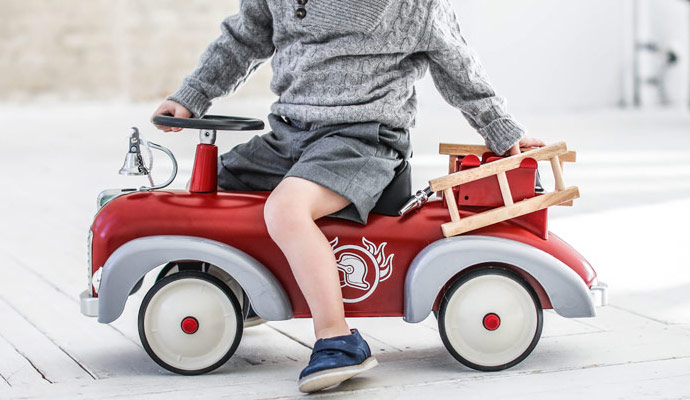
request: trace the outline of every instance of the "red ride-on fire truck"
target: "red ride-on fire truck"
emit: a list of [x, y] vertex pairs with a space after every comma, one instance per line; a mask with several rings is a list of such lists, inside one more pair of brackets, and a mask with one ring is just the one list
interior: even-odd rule
[[[482, 146], [441, 144], [441, 153], [449, 156], [449, 174], [429, 181], [429, 187], [411, 196], [411, 169], [407, 161], [401, 165], [365, 225], [326, 216], [316, 222], [331, 243], [337, 262], [347, 317], [401, 317], [409, 323], [418, 323], [434, 312], [445, 348], [461, 363], [476, 370], [493, 371], [512, 367], [527, 357], [538, 343], [543, 326], [542, 309], [552, 309], [565, 318], [595, 317], [595, 307], [606, 303], [606, 286], [583, 256], [547, 229], [548, 206], [569, 205], [579, 195], [577, 187], [565, 187], [561, 165], [576, 159], [563, 142], [508, 157], [497, 157]], [[200, 137], [189, 190], [165, 190], [175, 177], [178, 168], [173, 154], [162, 146], [143, 140], [134, 128], [122, 174], [151, 175], [140, 150], [165, 152], [173, 162], [173, 174], [164, 184], [134, 189], [106, 190], [98, 198], [99, 209], [89, 232], [89, 288], [81, 294], [81, 310], [84, 315], [97, 316], [100, 323], [111, 323], [121, 315], [129, 295], [140, 289], [144, 276], [155, 269], [160, 271], [140, 306], [138, 325], [142, 345], [153, 360], [170, 371], [187, 375], [209, 372], [226, 362], [238, 347], [249, 312], [269, 322], [311, 316], [284, 256], [268, 235], [262, 213], [268, 192], [218, 192], [216, 182], [218, 151], [214, 144], [217, 131], [264, 129], [262, 121], [248, 118], [209, 116], [196, 120], [157, 116], [154, 121], [158, 125], [200, 129]], [[537, 161], [550, 161], [556, 183], [554, 192], [545, 193], [538, 182]]]

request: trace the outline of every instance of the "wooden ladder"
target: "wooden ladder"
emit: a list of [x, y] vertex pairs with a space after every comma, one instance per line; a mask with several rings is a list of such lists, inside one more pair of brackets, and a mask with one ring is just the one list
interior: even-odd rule
[[[457, 157], [470, 154], [482, 154], [489, 150], [483, 146], [441, 144], [440, 149], [441, 154], [450, 154], [450, 174], [428, 182], [432, 191], [443, 193], [449, 212], [451, 221], [441, 225], [445, 237], [454, 236], [556, 205], [565, 204], [572, 204], [573, 200], [579, 197], [579, 190], [577, 186], [566, 187], [564, 183], [562, 162], [575, 162], [576, 152], [569, 152], [565, 142], [559, 142], [545, 147], [532, 149], [524, 149], [523, 153], [505, 158], [470, 169], [455, 172]], [[519, 168], [522, 161], [527, 158], [532, 158], [538, 161], [549, 160], [555, 180], [555, 191], [514, 203], [506, 175], [506, 171]], [[467, 217], [461, 219], [452, 187], [484, 178], [496, 175], [503, 200], [505, 205]]]

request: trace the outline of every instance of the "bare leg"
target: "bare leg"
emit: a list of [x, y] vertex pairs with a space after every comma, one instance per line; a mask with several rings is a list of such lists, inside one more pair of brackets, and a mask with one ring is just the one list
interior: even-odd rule
[[304, 179], [295, 177], [286, 177], [272, 192], [265, 205], [264, 216], [269, 233], [286, 257], [298, 284], [308, 304], [313, 318], [316, 339], [351, 334], [344, 317], [343, 302], [336, 262], [331, 245], [313, 220], [339, 210], [348, 205], [349, 201], [340, 195], [320, 185]]

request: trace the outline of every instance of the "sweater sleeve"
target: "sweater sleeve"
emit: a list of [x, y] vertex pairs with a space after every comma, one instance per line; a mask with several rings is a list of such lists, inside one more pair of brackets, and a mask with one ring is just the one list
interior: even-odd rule
[[428, 31], [424, 49], [430, 61], [430, 72], [437, 88], [447, 102], [461, 111], [470, 124], [484, 139], [487, 146], [496, 154], [503, 154], [525, 135], [525, 130], [507, 113], [504, 99], [496, 95], [480, 62], [461, 34], [459, 24], [452, 6], [448, 0], [432, 0], [428, 26]]
[[212, 99], [234, 92], [262, 63], [272, 56], [275, 50], [272, 39], [273, 32], [271, 15], [265, 0], [241, 0], [239, 13], [225, 19], [221, 25], [222, 34], [210, 44], [200, 58], [200, 63], [193, 73], [185, 78], [179, 90], [167, 98], [181, 104], [187, 108], [197, 117], [204, 115], [210, 107]]

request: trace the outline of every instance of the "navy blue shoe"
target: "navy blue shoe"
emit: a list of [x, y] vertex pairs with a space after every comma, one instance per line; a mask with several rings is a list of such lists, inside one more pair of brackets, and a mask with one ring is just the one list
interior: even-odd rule
[[316, 340], [309, 364], [300, 374], [298, 383], [300, 392], [307, 393], [317, 391], [338, 384], [378, 365], [377, 361], [371, 354], [369, 346], [356, 329], [351, 329], [352, 334]]

